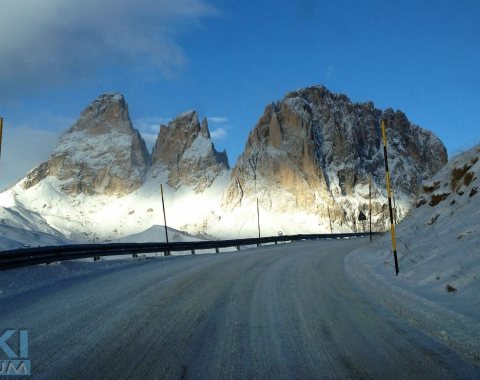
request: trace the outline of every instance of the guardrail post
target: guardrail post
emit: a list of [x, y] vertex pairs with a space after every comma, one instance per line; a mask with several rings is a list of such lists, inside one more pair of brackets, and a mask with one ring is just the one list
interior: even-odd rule
[[238, 252], [239, 250], [240, 252], [240, 245], [238, 245], [236, 247]]
[[217, 246], [215, 249], [216, 253], [219, 253], [219, 249]]
[[191, 254], [194, 255], [195, 255], [195, 249], [191, 249]]
[[137, 253], [133, 253], [132, 256], [134, 258], [138, 257], [138, 254]]
[[99, 261], [100, 260], [100, 256], [94, 256], [94, 261]]

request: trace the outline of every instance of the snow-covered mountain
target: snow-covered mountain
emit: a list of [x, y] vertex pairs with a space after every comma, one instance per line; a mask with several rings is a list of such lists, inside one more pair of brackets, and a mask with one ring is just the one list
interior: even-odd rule
[[[156, 225], [164, 225], [160, 192], [160, 183], [164, 186], [168, 223], [178, 228], [188, 224], [200, 225], [218, 205], [230, 174], [226, 152], [217, 152], [211, 140], [206, 119], [200, 124], [196, 111], [184, 113], [161, 128], [152, 155], [147, 152], [144, 141], [132, 125], [124, 97], [119, 94], [103, 94], [83, 111], [78, 121], [61, 136], [59, 143], [49, 160], [36, 167], [22, 180], [0, 195], [1, 217], [5, 223], [15, 223], [12, 227], [39, 231], [75, 241], [115, 241], [123, 237], [141, 233]], [[6, 249], [12, 244], [0, 246]]]
[[[447, 154], [443, 143], [432, 133], [410, 123], [402, 112], [389, 109], [383, 112], [375, 108], [372, 102], [364, 103], [353, 103], [344, 95], [333, 94], [324, 87], [314, 86], [289, 93], [282, 100], [267, 106], [264, 113], [250, 134], [245, 149], [232, 173], [232, 179], [222, 204], [228, 209], [238, 208], [250, 198], [259, 197], [260, 203], [264, 209], [280, 213], [302, 211], [328, 219], [329, 212], [334, 222], [357, 231], [357, 219], [359, 212], [368, 210], [368, 190], [369, 176], [372, 175], [374, 196], [373, 205], [374, 222], [377, 230], [383, 230], [386, 220], [385, 178], [383, 148], [381, 140], [380, 119], [387, 119], [390, 167], [399, 220], [408, 212], [417, 194], [418, 185], [441, 168], [447, 162]], [[256, 183], [253, 164], [256, 160]]]
[[52, 177], [59, 180], [59, 188], [62, 192], [72, 195], [82, 193], [91, 195], [96, 194], [119, 195], [129, 193], [142, 185], [147, 168], [149, 157], [145, 144], [138, 131], [133, 128], [128, 111], [128, 107], [122, 95], [118, 94], [105, 94], [100, 96], [83, 111], [78, 121], [61, 136], [58, 146], [49, 160], [43, 163], [28, 174], [22, 185], [26, 189], [31, 188], [40, 182]]
[[[24, 179], [0, 195], [0, 205], [12, 215], [23, 210], [26, 229], [38, 225], [40, 231], [48, 233], [46, 226], [61, 237], [81, 241], [114, 240], [144, 231], [155, 225], [163, 225], [160, 185], [164, 188], [168, 226], [199, 237], [238, 237], [257, 236], [256, 195], [260, 198], [260, 222], [263, 235], [276, 235], [280, 230], [284, 233], [316, 233], [329, 231], [329, 211], [333, 222], [333, 231], [357, 231], [356, 218], [358, 211], [366, 208], [368, 192], [367, 178], [372, 173], [374, 192], [374, 219], [377, 229], [383, 229], [386, 221], [383, 157], [378, 124], [382, 116], [389, 122], [390, 161], [399, 219], [407, 213], [416, 198], [418, 184], [439, 169], [446, 161], [446, 152], [442, 143], [431, 133], [411, 124], [401, 111], [376, 110], [372, 103], [353, 104], [346, 96], [333, 94], [323, 87], [316, 86], [289, 93], [283, 100], [269, 105], [250, 135], [245, 150], [234, 169], [230, 171], [226, 152], [218, 152], [212, 143], [206, 118], [200, 123], [197, 112], [192, 111], [182, 114], [161, 128], [151, 156], [146, 150], [144, 141], [132, 125], [125, 100], [121, 94], [103, 94], [83, 111], [78, 121], [62, 135], [57, 148], [49, 160], [31, 171]], [[257, 157], [257, 181], [253, 180], [251, 162]]]

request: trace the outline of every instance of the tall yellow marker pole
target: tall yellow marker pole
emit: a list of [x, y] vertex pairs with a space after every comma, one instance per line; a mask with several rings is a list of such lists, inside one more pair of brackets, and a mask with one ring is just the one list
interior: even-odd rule
[[393, 252], [394, 254], [395, 270], [397, 277], [399, 272], [396, 245], [395, 223], [394, 222], [392, 206], [391, 188], [390, 181], [390, 175], [388, 166], [387, 149], [386, 129], [385, 120], [381, 119], [381, 126], [382, 134], [384, 149], [384, 155], [386, 178], [386, 184], [387, 190], [389, 211], [391, 228], [391, 235]]

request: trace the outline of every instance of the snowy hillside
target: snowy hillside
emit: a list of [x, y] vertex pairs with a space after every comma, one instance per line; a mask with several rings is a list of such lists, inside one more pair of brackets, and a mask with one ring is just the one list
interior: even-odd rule
[[72, 244], [76, 242], [62, 237], [33, 230], [26, 230], [21, 228], [0, 224], [0, 250], [6, 250], [30, 247], [45, 246], [69, 244]]
[[[166, 242], [165, 231], [164, 226], [156, 225], [144, 231], [139, 233], [123, 237], [117, 240], [122, 243], [135, 243], [158, 242]], [[168, 238], [170, 242], [180, 242], [199, 241], [200, 239], [194, 237], [183, 233], [179, 231], [172, 228], [167, 228], [168, 232]]]
[[[480, 193], [480, 144], [468, 151], [454, 158], [429, 181], [425, 182], [417, 206], [397, 228], [398, 255], [400, 272], [398, 278], [395, 277], [391, 247], [390, 235], [385, 235], [376, 241], [367, 249], [355, 252], [347, 257], [346, 266], [355, 278], [361, 281], [369, 290], [378, 289], [389, 289], [385, 297], [392, 306], [402, 313], [411, 313], [413, 320], [426, 325], [433, 334], [459, 345], [464, 344], [463, 349], [475, 351], [480, 361], [479, 347], [473, 348], [468, 345], [475, 339], [480, 343]], [[455, 323], [465, 324], [468, 333], [466, 336], [455, 329]], [[413, 311], [414, 300], [426, 306], [424, 313], [417, 305]], [[375, 285], [376, 280], [381, 282], [380, 286]]]

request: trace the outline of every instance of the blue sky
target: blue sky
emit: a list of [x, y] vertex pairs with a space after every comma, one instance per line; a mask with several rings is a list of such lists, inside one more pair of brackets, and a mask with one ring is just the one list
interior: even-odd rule
[[48, 157], [60, 132], [68, 127], [88, 104], [101, 93], [117, 91], [125, 95], [134, 125], [151, 145], [160, 124], [184, 111], [193, 109], [210, 118], [210, 126], [217, 149], [226, 148], [232, 166], [243, 149], [248, 134], [270, 102], [281, 99], [288, 91], [321, 83], [332, 91], [346, 94], [354, 101], [372, 100], [379, 109], [390, 107], [404, 111], [412, 122], [433, 131], [442, 139], [451, 155], [480, 141], [480, 130], [477, 118], [480, 108], [480, 4], [477, 0], [467, 1], [284, 1], [262, 0], [253, 1], [165, 0], [71, 0], [3, 0], [0, 4], [0, 115], [5, 118], [0, 181], [1, 187], [22, 176], [35, 164]]

